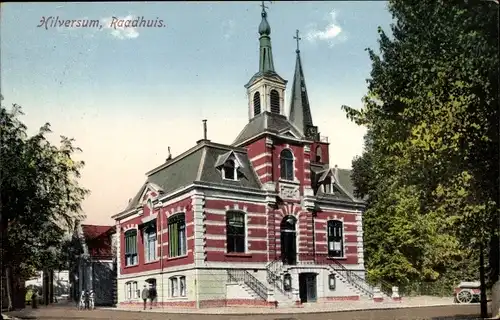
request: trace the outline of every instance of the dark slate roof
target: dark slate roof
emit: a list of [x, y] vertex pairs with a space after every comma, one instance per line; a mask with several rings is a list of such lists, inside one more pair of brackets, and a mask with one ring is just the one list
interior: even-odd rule
[[255, 137], [265, 132], [269, 132], [277, 134], [282, 134], [288, 131], [292, 132], [296, 136], [300, 139], [304, 139], [302, 132], [298, 129], [283, 115], [278, 114], [265, 111], [252, 119], [243, 129], [232, 144], [232, 145], [237, 146], [243, 142]]
[[[214, 143], [207, 140], [202, 140], [194, 147], [173, 159], [147, 173], [147, 179], [135, 196], [129, 203], [124, 211], [128, 211], [134, 208], [141, 202], [140, 198], [149, 184], [153, 184], [154, 187], [161, 188], [161, 192], [167, 194], [188, 186], [196, 182], [201, 182], [233, 187], [240, 187], [261, 190], [261, 185], [247, 155], [246, 150], [231, 146]], [[243, 166], [239, 169], [243, 176], [237, 181], [223, 180], [220, 168], [216, 168], [218, 159], [222, 156], [229, 157], [232, 153]]]
[[307, 91], [305, 81], [305, 79], [302, 67], [300, 55], [300, 51], [298, 50], [295, 52], [297, 53], [295, 71], [293, 81], [291, 88], [291, 101], [289, 115], [290, 122], [291, 122], [299, 129], [305, 134], [305, 129], [309, 126], [313, 126], [312, 116], [311, 114]]

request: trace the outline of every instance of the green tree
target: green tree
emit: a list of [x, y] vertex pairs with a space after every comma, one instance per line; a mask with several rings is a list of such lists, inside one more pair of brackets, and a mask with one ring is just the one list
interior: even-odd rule
[[[389, 280], [404, 287], [423, 281], [441, 281], [448, 286], [453, 282], [466, 279], [477, 279], [477, 245], [493, 239], [492, 235], [497, 226], [498, 168], [498, 41], [496, 4], [476, 1], [412, 0], [390, 0], [388, 7], [394, 19], [391, 36], [379, 28], [380, 53], [368, 48], [372, 69], [363, 108], [359, 111], [344, 105], [348, 117], [368, 129], [364, 153], [353, 161], [353, 177], [359, 195], [367, 197], [368, 208], [364, 216], [366, 259], [369, 278]], [[490, 266], [495, 281], [498, 274], [498, 255], [492, 255]]]
[[45, 138], [50, 132], [50, 124], [46, 124], [33, 136], [29, 137], [26, 132], [26, 127], [20, 120], [21, 108], [15, 104], [10, 110], [2, 106], [0, 112], [0, 228], [2, 235], [2, 247], [1, 256], [6, 277], [10, 310], [13, 306], [13, 290], [15, 282], [32, 275], [33, 271], [56, 266], [61, 262], [56, 261], [67, 235], [76, 223], [84, 218], [80, 204], [89, 191], [79, 186], [78, 181], [83, 162], [74, 160], [72, 156], [78, 149], [73, 146], [73, 140], [61, 136], [61, 146], [57, 147], [49, 143]]

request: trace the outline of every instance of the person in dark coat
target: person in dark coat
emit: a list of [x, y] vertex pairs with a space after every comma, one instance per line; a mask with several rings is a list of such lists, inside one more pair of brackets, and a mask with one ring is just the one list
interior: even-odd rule
[[150, 308], [151, 310], [152, 308], [154, 299], [155, 300], [157, 296], [157, 294], [156, 287], [152, 285], [151, 285], [149, 289]]
[[141, 294], [141, 298], [143, 299], [143, 306], [144, 310], [146, 310], [147, 304], [147, 300], [149, 297], [149, 290], [145, 284]]

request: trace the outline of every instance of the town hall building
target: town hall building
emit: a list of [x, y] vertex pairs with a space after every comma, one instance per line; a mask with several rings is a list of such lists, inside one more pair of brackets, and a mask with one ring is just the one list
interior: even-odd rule
[[298, 45], [289, 108], [286, 114], [284, 98], [287, 82], [275, 71], [267, 13], [264, 6], [258, 31], [260, 35], [259, 69], [245, 86], [248, 97], [248, 122], [230, 146], [207, 140], [205, 120], [205, 136], [190, 149], [146, 173], [147, 179], [125, 210], [115, 215], [117, 239], [118, 305], [141, 304], [141, 290], [145, 287], [155, 287], [157, 292], [155, 307], [201, 308], [245, 305], [282, 307], [314, 302], [374, 299], [374, 288], [364, 281], [362, 214], [365, 203], [355, 197], [350, 172], [331, 165], [328, 139], [322, 136], [314, 125]]

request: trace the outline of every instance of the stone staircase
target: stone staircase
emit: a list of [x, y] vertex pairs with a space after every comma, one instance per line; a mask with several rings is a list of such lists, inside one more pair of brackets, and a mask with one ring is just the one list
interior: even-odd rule
[[354, 271], [348, 269], [341, 263], [335, 260], [313, 259], [315, 260], [304, 260], [295, 265], [284, 265], [282, 261], [278, 259], [270, 262], [266, 266], [266, 276], [267, 284], [253, 276], [250, 272], [240, 269], [228, 269], [228, 278], [229, 282], [240, 284], [242, 288], [254, 298], [270, 302], [277, 302], [278, 306], [282, 307], [295, 305], [298, 298], [298, 288], [291, 287], [285, 290], [284, 285], [284, 275], [291, 272], [292, 269], [301, 269], [305, 268], [326, 269], [330, 274], [334, 274], [336, 279], [342, 283], [350, 291], [359, 296], [364, 300], [372, 300], [376, 296], [380, 296], [384, 300], [392, 300], [390, 290], [391, 286], [387, 283], [380, 286], [380, 292]]

